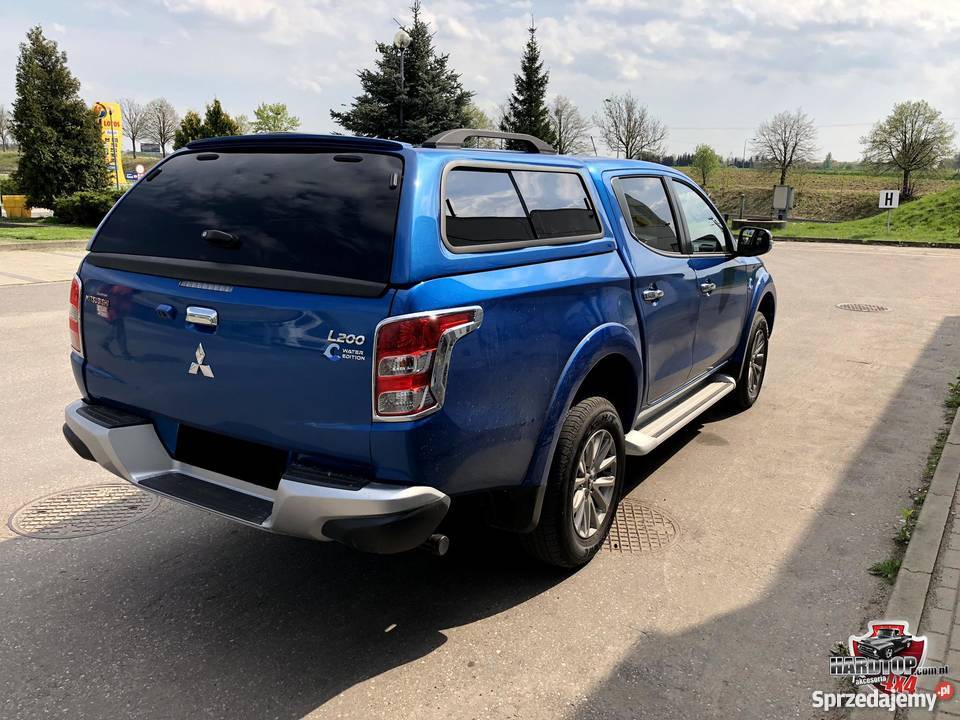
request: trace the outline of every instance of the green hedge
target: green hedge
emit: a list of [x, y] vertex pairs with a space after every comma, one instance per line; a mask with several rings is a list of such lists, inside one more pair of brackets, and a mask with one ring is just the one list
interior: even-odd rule
[[4, 177], [0, 177], [0, 195], [16, 195], [20, 194], [18, 185], [9, 175]]
[[123, 193], [116, 190], [107, 190], [105, 191], [80, 191], [56, 200], [54, 204], [54, 214], [59, 221], [69, 224], [88, 226], [97, 226]]

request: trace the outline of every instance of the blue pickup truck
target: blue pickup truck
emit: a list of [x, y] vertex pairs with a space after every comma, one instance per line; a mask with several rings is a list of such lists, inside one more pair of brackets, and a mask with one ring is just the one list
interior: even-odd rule
[[[646, 454], [720, 400], [748, 409], [761, 391], [777, 301], [772, 279], [758, 256], [772, 247], [768, 231], [747, 227], [734, 239], [711, 201], [688, 177], [664, 166], [638, 161], [560, 156], [537, 137], [454, 129], [417, 146], [379, 139], [288, 134], [217, 138], [194, 142], [160, 163], [123, 196], [97, 229], [70, 291], [71, 364], [82, 398], [66, 407], [65, 437], [78, 454], [144, 489], [259, 528], [389, 554], [423, 546], [442, 553], [449, 542], [443, 522], [452, 504], [473, 507], [489, 526], [518, 533], [521, 545], [548, 563], [571, 568], [586, 563], [604, 542], [623, 490], [626, 456]], [[519, 151], [468, 148], [478, 135], [499, 138]]]

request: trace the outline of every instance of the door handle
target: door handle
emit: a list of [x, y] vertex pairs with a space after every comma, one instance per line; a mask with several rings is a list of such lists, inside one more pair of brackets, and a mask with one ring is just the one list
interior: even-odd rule
[[655, 302], [659, 300], [664, 297], [664, 291], [659, 289], [651, 288], [643, 290], [642, 295], [644, 301], [649, 302]]
[[710, 295], [716, 288], [716, 284], [712, 282], [705, 282], [700, 284], [700, 288], [703, 294]]
[[218, 314], [216, 310], [195, 306], [189, 306], [186, 311], [186, 321], [197, 325], [208, 326], [218, 326]]

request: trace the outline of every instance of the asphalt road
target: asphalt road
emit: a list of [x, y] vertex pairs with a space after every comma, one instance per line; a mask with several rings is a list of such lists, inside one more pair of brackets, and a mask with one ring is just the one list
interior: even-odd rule
[[[681, 528], [680, 537], [659, 553], [603, 554], [574, 575], [554, 572], [521, 559], [502, 541], [479, 543], [453, 536], [453, 552], [442, 560], [418, 553], [386, 558], [261, 533], [172, 502], [125, 528], [80, 539], [37, 540], [0, 529], [0, 717], [383, 718], [775, 718], [812, 716], [810, 692], [834, 687], [827, 674], [827, 651], [881, 612], [886, 586], [865, 570], [890, 552], [899, 509], [907, 504], [941, 420], [940, 402], [960, 366], [960, 252], [956, 251], [779, 244], [768, 258], [781, 298], [762, 399], [750, 412], [730, 417], [714, 412], [650, 457], [630, 462], [631, 497], [664, 509]], [[76, 457], [60, 437], [62, 407], [78, 395], [67, 366], [66, 282], [0, 287], [0, 514], [4, 520], [23, 503], [54, 491], [113, 480], [109, 473]], [[839, 311], [839, 302], [882, 303], [892, 310], [876, 314]], [[0, 271], [18, 274], [1, 254]]]

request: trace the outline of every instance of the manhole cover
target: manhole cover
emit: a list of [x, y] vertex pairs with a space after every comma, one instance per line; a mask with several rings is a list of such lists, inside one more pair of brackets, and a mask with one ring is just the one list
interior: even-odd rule
[[148, 514], [158, 506], [159, 498], [125, 483], [87, 486], [60, 492], [32, 501], [14, 513], [10, 518], [8, 524], [11, 530], [23, 536], [46, 539], [66, 539], [97, 534], [124, 526]]
[[871, 304], [849, 303], [842, 303], [835, 306], [839, 309], [858, 312], [882, 312], [889, 311], [890, 308], [881, 305]]
[[662, 510], [635, 500], [624, 499], [620, 503], [605, 544], [605, 550], [616, 553], [647, 553], [659, 551], [675, 540], [680, 535], [680, 528], [676, 521]]

